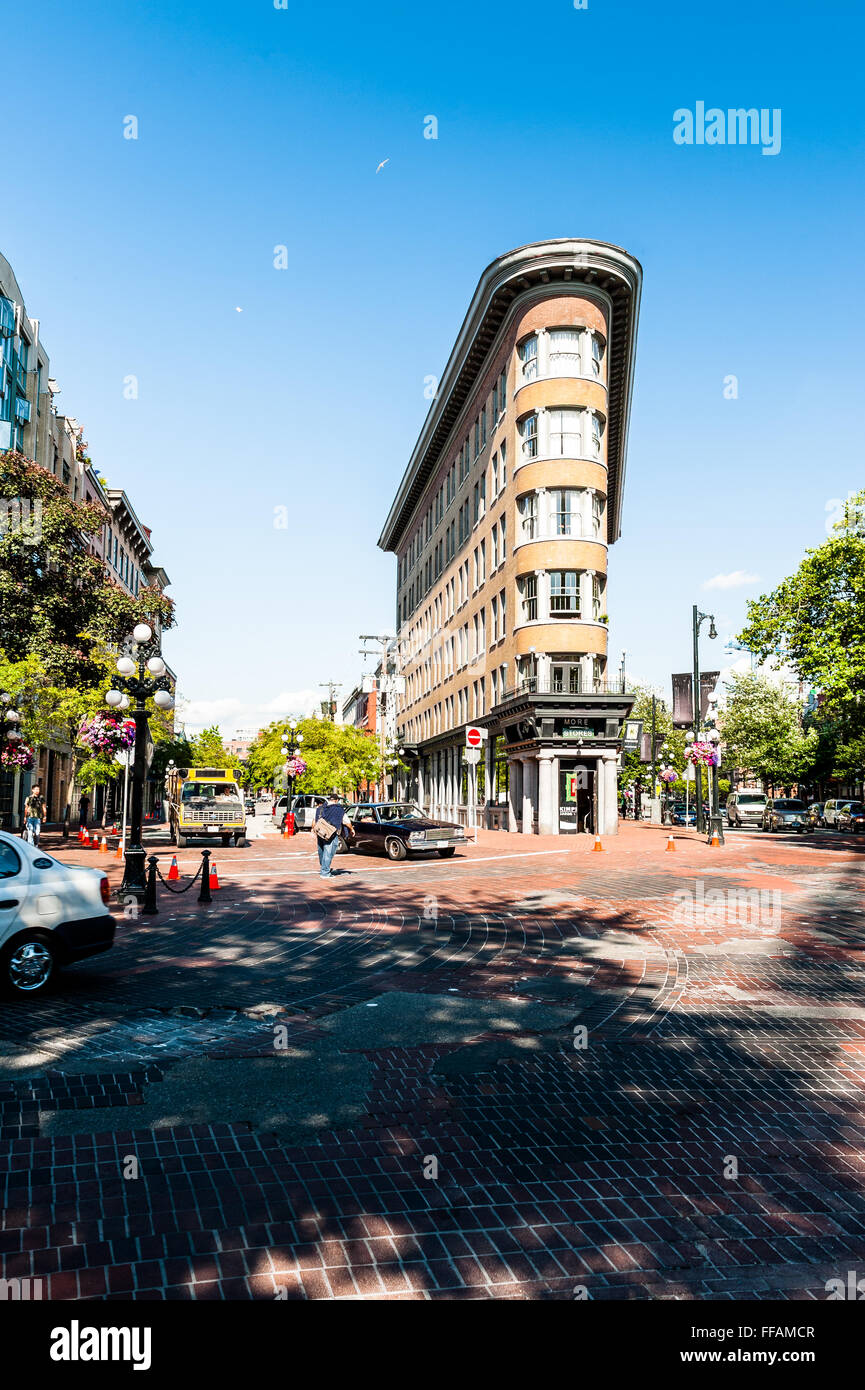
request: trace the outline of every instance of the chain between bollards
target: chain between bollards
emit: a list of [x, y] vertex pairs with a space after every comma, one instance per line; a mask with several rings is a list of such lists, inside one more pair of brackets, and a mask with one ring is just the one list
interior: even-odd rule
[[157, 915], [159, 911], [157, 904], [157, 884], [156, 880], [158, 856], [150, 855], [148, 859], [148, 865], [145, 892], [142, 909], [143, 915]]
[[[142, 915], [158, 915], [159, 909], [157, 905], [157, 875], [161, 878], [158, 869], [158, 856], [154, 854], [148, 857], [145, 892], [142, 908]], [[213, 903], [210, 882], [210, 850], [205, 848], [202, 852], [202, 863], [193, 879], [187, 888], [191, 888], [199, 874], [201, 875], [201, 885], [197, 902], [207, 904]], [[188, 889], [178, 890], [169, 888], [170, 893], [184, 892]]]

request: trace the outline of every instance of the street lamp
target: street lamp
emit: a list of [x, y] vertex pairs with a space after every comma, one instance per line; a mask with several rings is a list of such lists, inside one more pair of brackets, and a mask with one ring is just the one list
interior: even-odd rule
[[128, 708], [130, 694], [136, 701], [131, 715], [136, 729], [133, 755], [130, 842], [125, 851], [124, 876], [120, 891], [143, 900], [146, 889], [146, 852], [141, 842], [146, 771], [146, 747], [149, 730], [145, 699], [152, 696], [157, 707], [164, 710], [171, 709], [175, 703], [165, 665], [160, 653], [158, 640], [149, 624], [143, 622], [136, 625], [132, 632], [133, 655], [122, 655], [115, 664], [119, 675], [116, 686], [106, 692], [105, 702], [114, 709]]
[[[693, 696], [695, 731], [698, 740], [702, 719], [700, 681], [699, 646], [699, 632], [704, 621], [710, 622], [708, 637], [713, 640], [717, 637], [714, 616], [700, 612], [697, 605], [693, 605], [692, 614], [693, 660]], [[699, 763], [695, 763], [696, 826], [701, 834], [704, 829], [701, 769]]]
[[715, 752], [715, 759], [708, 774], [710, 783], [710, 837], [717, 836], [719, 843], [724, 844], [723, 828], [719, 804], [719, 779], [718, 750], [721, 739], [720, 731], [715, 727], [708, 729], [707, 737]]
[[[3, 691], [0, 695], [0, 705], [4, 706], [0, 726], [0, 750], [6, 746], [13, 748], [20, 744], [23, 740], [23, 735], [20, 730], [21, 716], [12, 706], [13, 697], [8, 691]], [[12, 802], [13, 817], [15, 812], [14, 799], [14, 790], [15, 784], [13, 779]], [[9, 769], [14, 780], [14, 769]]]
[[304, 740], [303, 734], [297, 731], [297, 720], [291, 719], [288, 723], [288, 729], [281, 735], [282, 745], [281, 749], [287, 784], [286, 823], [293, 830], [293, 820], [289, 820], [289, 816], [293, 815], [291, 808], [293, 797], [293, 791], [296, 775], [287, 771], [288, 760], [297, 753]]

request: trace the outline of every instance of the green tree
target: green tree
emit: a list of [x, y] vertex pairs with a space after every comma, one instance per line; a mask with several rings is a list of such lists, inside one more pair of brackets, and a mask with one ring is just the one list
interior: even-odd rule
[[865, 735], [865, 489], [849, 502], [843, 518], [833, 527], [834, 535], [816, 549], [808, 550], [796, 573], [786, 579], [771, 593], [748, 603], [748, 623], [740, 635], [740, 641], [764, 660], [773, 658], [777, 667], [786, 663], [800, 679], [818, 688], [821, 718], [835, 722], [838, 740], [852, 750]]
[[788, 786], [811, 776], [818, 753], [818, 736], [815, 729], [803, 729], [794, 687], [787, 683], [778, 683], [759, 673], [736, 674], [728, 684], [727, 705], [720, 722], [728, 765], [752, 772], [760, 778], [764, 786]]
[[158, 620], [165, 628], [173, 625], [173, 602], [154, 588], [143, 587], [134, 598], [111, 581], [101, 559], [87, 552], [87, 538], [98, 533], [106, 518], [99, 505], [71, 501], [62, 483], [48, 471], [17, 452], [0, 452], [0, 502], [26, 504], [30, 519], [0, 527], [0, 647], [10, 661], [21, 661], [29, 655], [39, 656], [50, 679], [59, 686], [94, 686], [102, 677], [98, 656], [100, 647], [118, 644], [140, 620]]
[[226, 749], [218, 726], [210, 726], [191, 739], [189, 743], [191, 762], [193, 766], [222, 768], [240, 768], [240, 759]]
[[[652, 724], [652, 697], [655, 696], [655, 729], [658, 766], [661, 762], [661, 749], [665, 744], [669, 749], [668, 762], [679, 771], [684, 769], [685, 736], [683, 731], [673, 727], [671, 712], [659, 694], [647, 686], [635, 684], [636, 698], [629, 718], [644, 720], [644, 733], [651, 736]], [[651, 778], [650, 765], [641, 762], [638, 750], [634, 752], [623, 752], [620, 779], [621, 784], [625, 786], [641, 778], [647, 788]]]
[[[376, 740], [351, 726], [335, 724], [326, 720], [312, 718], [299, 721], [297, 732], [304, 734], [299, 754], [307, 765], [307, 772], [294, 783], [297, 792], [327, 793], [334, 788], [345, 793], [358, 791], [363, 783], [374, 784], [381, 778], [382, 764]], [[249, 751], [247, 766], [250, 782], [253, 787], [272, 786], [279, 783], [284, 762], [281, 751], [281, 735], [288, 730], [287, 720], [272, 724], [261, 732]]]

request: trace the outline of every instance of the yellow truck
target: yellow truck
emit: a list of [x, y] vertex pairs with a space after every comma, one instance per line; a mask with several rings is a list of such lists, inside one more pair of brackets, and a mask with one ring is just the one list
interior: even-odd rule
[[233, 840], [237, 846], [245, 842], [246, 824], [244, 797], [236, 778], [235, 768], [173, 768], [166, 774], [166, 793], [171, 843], [183, 849], [192, 839], [205, 839], [220, 836], [225, 847]]

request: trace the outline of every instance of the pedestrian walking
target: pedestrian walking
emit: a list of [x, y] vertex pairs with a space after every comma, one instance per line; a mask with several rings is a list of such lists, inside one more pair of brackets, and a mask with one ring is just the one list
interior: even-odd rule
[[39, 845], [42, 823], [45, 817], [45, 802], [41, 792], [41, 785], [37, 782], [32, 788], [25, 802], [24, 812], [25, 824], [25, 836], [28, 841], [35, 846]]
[[317, 806], [313, 823], [313, 832], [316, 836], [321, 878], [328, 878], [332, 876], [331, 865], [338, 846], [340, 833], [344, 833], [349, 839], [354, 838], [355, 833], [340, 799], [340, 794], [335, 790], [329, 794], [327, 803]]
[[90, 797], [86, 794], [82, 794], [79, 803], [79, 828], [86, 828], [88, 824], [89, 811], [90, 805]]

